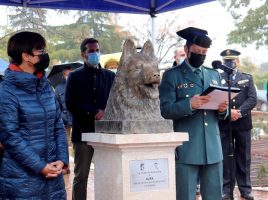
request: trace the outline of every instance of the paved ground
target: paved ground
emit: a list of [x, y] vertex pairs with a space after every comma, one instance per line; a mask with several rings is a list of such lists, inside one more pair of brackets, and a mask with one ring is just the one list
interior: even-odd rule
[[[92, 170], [89, 177], [88, 186], [88, 196], [87, 200], [94, 200], [94, 170]], [[268, 200], [268, 191], [266, 188], [267, 191], [264, 191], [263, 188], [254, 188], [253, 193], [255, 200]], [[71, 185], [73, 177], [73, 174], [72, 171], [70, 175], [65, 175], [65, 179], [67, 192], [68, 195], [67, 200], [71, 200]], [[235, 200], [242, 200], [242, 198], [240, 198], [240, 195], [237, 189], [235, 189], [235, 193], [234, 194]], [[196, 198], [196, 200], [201, 200], [201, 196], [200, 198], [199, 194]]]
[[[268, 189], [267, 187], [265, 188], [254, 188], [253, 193], [255, 200], [268, 200]], [[91, 169], [88, 182], [88, 196], [87, 200], [94, 200], [94, 169]], [[67, 194], [68, 195], [67, 200], [71, 200], [71, 196], [72, 188], [71, 188], [73, 177], [73, 164], [71, 161], [71, 174], [67, 175], [65, 175], [65, 179]], [[238, 190], [236, 188], [234, 194], [235, 200], [243, 200], [242, 199], [242, 198], [240, 199], [240, 195]], [[196, 198], [196, 200], [201, 200], [201, 197], [198, 195]]]
[[[258, 181], [257, 175], [260, 165], [263, 165], [268, 171], [268, 138], [259, 140], [253, 140], [252, 143], [252, 162], [251, 177], [253, 185], [258, 186], [259, 182]], [[263, 184], [267, 187], [264, 188], [256, 187], [254, 187], [253, 191], [253, 194], [255, 198], [255, 200], [268, 200], [268, 175], [267, 173], [263, 180]], [[72, 161], [70, 165], [71, 169], [71, 174], [67, 175], [65, 175], [65, 179], [67, 194], [68, 195], [67, 200], [71, 200], [71, 196], [72, 188], [71, 188], [73, 177], [73, 163]], [[88, 185], [88, 196], [87, 200], [94, 200], [94, 169], [92, 169], [89, 176]], [[268, 122], [268, 112], [266, 113], [261, 112], [257, 111], [254, 111], [253, 114], [254, 121], [257, 121], [258, 119], [267, 124]], [[243, 200], [241, 199], [240, 199], [240, 195], [238, 190], [236, 187], [234, 195], [235, 199], [236, 200]], [[195, 200], [201, 200], [201, 196], [197, 196]], [[267, 133], [268, 131], [268, 127], [265, 132]]]

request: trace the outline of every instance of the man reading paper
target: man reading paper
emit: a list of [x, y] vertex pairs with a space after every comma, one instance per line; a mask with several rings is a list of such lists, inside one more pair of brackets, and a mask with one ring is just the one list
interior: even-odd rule
[[212, 84], [217, 85], [221, 85], [219, 72], [213, 69], [204, 67], [203, 65], [208, 49], [211, 44], [211, 40], [207, 35], [207, 31], [192, 27], [190, 27], [176, 32], [179, 36], [187, 40], [185, 47], [186, 58], [182, 64], [165, 71], [159, 88], [160, 96], [160, 105], [161, 113], [164, 118], [173, 120], [174, 131], [179, 132], [188, 132], [189, 136], [189, 141], [184, 143], [176, 148], [176, 200], [191, 200], [196, 199], [196, 188], [198, 177], [200, 181], [200, 192], [203, 200], [220, 200], [222, 192], [222, 152], [218, 122], [219, 118], [226, 117], [227, 102], [223, 101], [219, 106], [217, 110], [202, 110], [198, 108], [210, 100], [210, 96], [200, 96], [201, 93]]

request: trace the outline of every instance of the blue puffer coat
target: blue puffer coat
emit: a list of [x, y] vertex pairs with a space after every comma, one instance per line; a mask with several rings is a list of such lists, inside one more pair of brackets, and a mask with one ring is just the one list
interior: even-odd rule
[[24, 199], [31, 200], [59, 200], [66, 199], [66, 194], [64, 180], [62, 174], [56, 178], [46, 179], [41, 172], [45, 165], [59, 159], [68, 165], [68, 150], [65, 130], [60, 115], [60, 109], [58, 104], [55, 99], [53, 91], [45, 76], [40, 79], [33, 75], [28, 73], [13, 71], [7, 69], [5, 73], [5, 78], [0, 87], [0, 141], [3, 145], [5, 150], [0, 169], [0, 199], [11, 200], [15, 199], [20, 200]]

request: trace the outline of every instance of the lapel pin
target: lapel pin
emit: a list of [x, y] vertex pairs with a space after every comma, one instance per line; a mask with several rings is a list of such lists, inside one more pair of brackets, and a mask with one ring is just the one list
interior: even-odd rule
[[186, 83], [182, 85], [185, 87], [183, 88], [188, 88], [188, 84]]

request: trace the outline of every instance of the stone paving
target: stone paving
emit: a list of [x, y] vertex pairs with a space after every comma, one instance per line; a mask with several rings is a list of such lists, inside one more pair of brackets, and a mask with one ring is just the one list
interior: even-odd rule
[[[94, 200], [94, 169], [91, 169], [89, 176], [87, 192], [87, 200]], [[71, 173], [67, 175], [65, 175], [65, 179], [67, 195], [67, 200], [71, 200], [72, 185], [73, 175], [73, 163], [72, 161], [70, 165], [71, 169]], [[253, 193], [255, 200], [268, 200], [268, 188], [254, 188]], [[240, 197], [240, 196], [239, 192], [236, 187], [234, 195], [235, 199], [236, 200], [243, 200]], [[197, 195], [196, 200], [201, 200], [201, 196]]]

